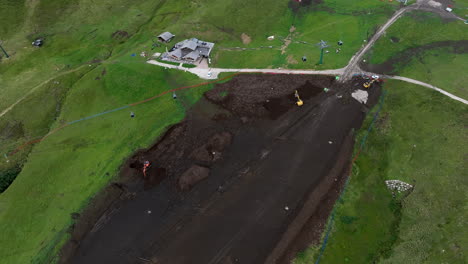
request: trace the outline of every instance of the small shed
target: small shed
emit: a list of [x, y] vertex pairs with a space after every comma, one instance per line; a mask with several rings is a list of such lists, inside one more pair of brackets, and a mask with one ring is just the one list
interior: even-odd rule
[[165, 32], [161, 34], [158, 37], [158, 39], [162, 42], [169, 42], [176, 36], [169, 32]]

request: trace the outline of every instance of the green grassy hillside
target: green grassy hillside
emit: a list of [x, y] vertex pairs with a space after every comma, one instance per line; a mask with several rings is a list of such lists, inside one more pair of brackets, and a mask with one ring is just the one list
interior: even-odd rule
[[370, 57], [370, 63], [375, 64], [380, 64], [396, 56], [400, 53], [408, 49], [422, 46], [442, 41], [448, 41], [465, 40], [468, 38], [467, 27], [461, 20], [449, 21], [444, 21], [435, 14], [419, 11], [413, 11], [405, 15], [398, 20], [387, 30], [385, 35], [380, 38], [367, 56]]
[[463, 73], [464, 69], [468, 66], [468, 53], [457, 54], [453, 53], [453, 48], [440, 48], [429, 50], [415, 56], [407, 65], [397, 65], [397, 71], [399, 75], [423, 81], [429, 83], [456, 95], [465, 99], [468, 98], [468, 88], [466, 84], [468, 83], [468, 75]]

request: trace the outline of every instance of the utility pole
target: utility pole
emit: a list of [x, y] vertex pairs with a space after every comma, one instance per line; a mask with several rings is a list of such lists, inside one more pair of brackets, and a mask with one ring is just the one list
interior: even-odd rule
[[9, 58], [9, 56], [7, 52], [5, 50], [1, 45], [1, 41], [0, 44], [0, 48], [3, 52], [5, 54], [6, 58]]
[[325, 49], [321, 48], [321, 51], [319, 63], [320, 65], [323, 64], [323, 56], [324, 50]]
[[323, 64], [323, 57], [324, 49], [330, 46], [325, 41], [321, 40], [320, 42], [316, 44], [321, 50], [320, 58], [319, 63], [319, 65]]

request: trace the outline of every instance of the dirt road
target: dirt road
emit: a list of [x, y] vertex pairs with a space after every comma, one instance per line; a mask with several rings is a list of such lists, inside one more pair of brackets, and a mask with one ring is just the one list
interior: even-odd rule
[[84, 67], [88, 65], [86, 64], [71, 70], [65, 71], [53, 77], [46, 80], [35, 86], [24, 95], [11, 105], [5, 109], [1, 112], [0, 113], [0, 118], [2, 117], [10, 111], [17, 105], [23, 101], [41, 87], [51, 81], [59, 77], [67, 74], [72, 73], [84, 68]]
[[348, 64], [345, 68], [340, 80], [342, 82], [349, 80], [354, 73], [360, 72], [359, 64], [362, 60], [362, 58], [367, 52], [389, 27], [400, 18], [403, 14], [409, 10], [414, 9], [413, 6], [409, 6], [403, 8], [399, 10], [377, 31], [375, 35], [370, 38], [367, 42], [351, 59]]
[[432, 6], [430, 3], [431, 0], [418, 0], [417, 2], [411, 5], [402, 8], [395, 12], [389, 20], [383, 25], [379, 29], [376, 34], [372, 36], [360, 50], [353, 56], [348, 64], [344, 69], [344, 71], [340, 79], [341, 82], [344, 82], [350, 79], [353, 74], [361, 72], [361, 69], [359, 68], [359, 64], [362, 60], [362, 58], [372, 47], [375, 43], [385, 32], [390, 26], [394, 23], [404, 14], [409, 11], [418, 10], [422, 10], [439, 14], [442, 17], [448, 19], [453, 19], [464, 20], [452, 13], [448, 12], [444, 10], [445, 5], [441, 5], [437, 7]]
[[148, 60], [147, 63], [164, 67], [166, 68], [182, 70], [196, 75], [203, 79], [217, 79], [219, 74], [225, 72], [230, 72], [253, 73], [260, 73], [287, 74], [292, 74], [315, 75], [341, 75], [345, 69], [317, 70], [303, 70], [281, 69], [252, 69], [246, 68], [242, 69], [228, 68], [187, 68], [176, 65], [172, 65], [164, 63], [159, 62], [155, 60]]
[[[293, 241], [298, 232], [290, 231], [290, 224], [294, 222], [298, 231], [321, 206], [327, 205], [331, 209], [333, 202], [325, 203], [319, 202], [340, 179], [349, 160], [352, 148], [350, 132], [359, 127], [364, 117], [363, 106], [349, 96], [350, 83], [346, 87], [333, 84], [335, 78], [292, 75], [237, 75], [232, 81], [217, 86], [206, 95], [209, 101], [203, 100], [189, 112], [187, 120], [169, 131], [160, 142], [146, 152], [137, 153], [123, 168], [122, 173], [132, 181], [125, 183], [125, 188], [132, 198], [121, 202], [83, 239], [76, 239], [77, 252], [66, 263], [263, 263], [267, 259], [273, 263], [284, 263], [288, 248], [281, 245], [280, 241]], [[180, 191], [180, 176], [195, 164], [209, 169], [209, 177], [195, 184], [189, 191]], [[232, 135], [232, 141], [215, 150], [207, 145], [215, 135]], [[147, 179], [142, 180], [140, 166], [144, 160], [150, 160], [155, 166]], [[295, 106], [293, 93], [297, 88], [306, 104], [300, 108]], [[370, 103], [376, 103], [379, 89], [375, 88], [371, 94]], [[323, 87], [332, 87], [331, 92], [323, 92]], [[320, 225], [317, 225], [317, 240], [320, 236]], [[322, 185], [327, 178], [329, 185]], [[326, 209], [321, 215], [327, 216]]]

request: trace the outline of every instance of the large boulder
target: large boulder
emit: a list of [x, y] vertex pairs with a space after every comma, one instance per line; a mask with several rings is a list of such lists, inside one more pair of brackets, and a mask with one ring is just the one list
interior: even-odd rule
[[196, 184], [209, 176], [210, 170], [209, 168], [204, 167], [197, 165], [192, 165], [190, 168], [181, 175], [178, 181], [178, 185], [181, 191], [187, 191], [189, 190]]

